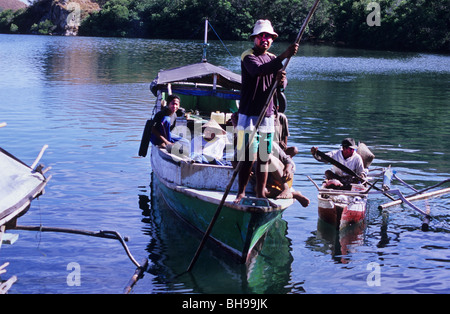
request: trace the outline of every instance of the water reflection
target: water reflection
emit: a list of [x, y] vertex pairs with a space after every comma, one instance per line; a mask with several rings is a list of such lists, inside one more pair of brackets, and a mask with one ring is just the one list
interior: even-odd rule
[[247, 265], [238, 264], [229, 256], [212, 244], [206, 245], [194, 269], [189, 273], [185, 272], [201, 240], [201, 235], [178, 218], [168, 207], [158, 189], [152, 181], [152, 191], [149, 197], [145, 195], [139, 195], [139, 205], [142, 210], [145, 226], [142, 231], [150, 237], [150, 241], [147, 247], [150, 263], [148, 272], [155, 276], [154, 283], [159, 293], [184, 293], [188, 292], [201, 293], [286, 293], [290, 291], [287, 287], [290, 277], [290, 266], [293, 260], [289, 240], [286, 236], [287, 224], [283, 219], [278, 219], [269, 231], [258, 255], [254, 256]]
[[305, 243], [308, 248], [314, 251], [318, 251], [331, 256], [332, 260], [338, 263], [346, 264], [351, 262], [351, 253], [355, 251], [357, 247], [363, 245], [364, 241], [364, 234], [366, 226], [366, 221], [364, 221], [348, 226], [344, 229], [340, 230], [334, 226], [327, 223], [319, 218], [317, 219], [317, 230], [315, 234], [307, 239]]
[[[184, 54], [180, 54], [180, 51], [188, 50], [192, 51], [199, 50], [201, 55], [202, 44], [190, 41], [173, 41], [136, 39], [100, 38], [83, 37], [77, 38], [68, 37], [57, 41], [49, 41], [39, 50], [39, 63], [42, 71], [49, 82], [64, 82], [77, 85], [94, 84], [109, 84], [131, 82], [148, 82], [155, 77], [159, 70], [184, 65], [189, 57]], [[200, 62], [199, 58], [191, 60], [187, 63]]]

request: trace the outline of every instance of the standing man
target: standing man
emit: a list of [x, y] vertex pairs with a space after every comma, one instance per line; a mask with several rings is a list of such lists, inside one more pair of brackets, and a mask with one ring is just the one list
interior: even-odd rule
[[266, 20], [257, 20], [250, 38], [254, 41], [254, 47], [244, 52], [241, 57], [242, 86], [237, 129], [238, 133], [237, 153], [238, 161], [244, 162], [238, 176], [239, 190], [234, 203], [239, 203], [244, 196], [251, 172], [253, 163], [257, 160], [256, 169], [256, 196], [260, 198], [266, 198], [265, 191], [268, 176], [269, 156], [272, 151], [272, 140], [274, 131], [274, 106], [273, 99], [271, 100], [263, 120], [254, 139], [249, 148], [249, 152], [244, 152], [246, 145], [259, 117], [263, 110], [276, 78], [284, 88], [287, 84], [284, 71], [280, 71], [283, 67], [282, 61], [296, 54], [298, 50], [298, 44], [291, 45], [288, 49], [278, 56], [268, 52], [273, 42], [279, 35], [274, 31], [270, 21]]

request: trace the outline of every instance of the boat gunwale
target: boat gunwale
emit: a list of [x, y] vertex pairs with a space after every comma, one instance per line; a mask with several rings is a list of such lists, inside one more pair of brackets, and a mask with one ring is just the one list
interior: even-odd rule
[[[160, 176], [157, 172], [153, 170], [153, 173], [157, 176], [159, 181], [166, 185], [166, 187], [175, 191], [197, 199], [214, 204], [219, 205], [221, 200], [221, 199], [202, 194], [202, 192], [214, 192], [223, 195], [222, 191], [212, 190], [202, 190], [191, 187], [184, 186], [169, 182]], [[265, 213], [282, 212], [286, 209], [293, 204], [293, 199], [288, 199], [291, 201], [282, 200], [289, 204], [287, 204], [278, 208], [259, 206], [251, 206], [238, 204], [228, 201], [224, 201], [224, 206], [239, 211], [258, 214], [259, 213]], [[208, 166], [208, 165], [199, 164], [199, 165]], [[210, 166], [217, 167], [219, 166], [214, 165]], [[278, 200], [271, 200], [276, 202]]]
[[0, 214], [0, 225], [7, 225], [11, 221], [25, 214], [28, 210], [33, 200], [43, 194], [48, 181], [44, 180], [29, 193], [18, 202], [12, 206], [4, 210]]
[[[248, 229], [250, 233], [243, 239], [244, 246], [242, 250], [237, 249], [223, 241], [213, 235], [209, 237], [215, 245], [220, 247], [230, 254], [238, 263], [248, 263], [253, 257], [259, 254], [254, 250], [261, 242], [265, 236], [265, 233], [254, 242], [253, 238], [256, 233], [254, 229], [255, 221], [267, 215], [274, 215], [274, 217], [281, 217], [282, 213], [289, 205], [282, 209], [267, 211], [261, 211], [262, 208], [238, 205], [233, 206], [233, 202], [226, 202], [223, 209], [234, 210], [242, 215], [249, 215], [250, 224]], [[191, 188], [181, 187], [177, 184], [171, 183], [163, 179], [157, 172], [153, 171], [156, 180], [167, 188], [175, 193], [180, 193], [189, 197], [195, 197], [199, 194], [195, 194], [196, 190]], [[206, 232], [199, 228], [196, 224], [185, 218], [177, 208], [170, 206], [166, 195], [163, 192], [162, 196], [170, 211], [200, 234], [204, 234]], [[210, 200], [202, 198], [197, 198], [202, 202], [208, 202], [213, 205], [217, 202], [210, 202]], [[217, 193], [221, 191], [213, 191]], [[194, 192], [194, 195], [189, 194]], [[213, 200], [217, 200], [214, 197]], [[271, 218], [272, 220], [277, 218]]]
[[232, 166], [224, 165], [207, 164], [194, 162], [192, 159], [186, 156], [182, 157], [179, 157], [178, 155], [168, 152], [166, 148], [158, 147], [158, 151], [159, 157], [160, 155], [162, 159], [180, 167], [182, 163], [188, 164], [194, 167], [203, 168], [205, 167], [210, 168], [233, 169]]

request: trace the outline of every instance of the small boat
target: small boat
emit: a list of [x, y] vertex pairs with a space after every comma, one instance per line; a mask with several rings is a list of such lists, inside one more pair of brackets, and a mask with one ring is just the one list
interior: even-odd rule
[[366, 188], [362, 185], [354, 185], [351, 191], [338, 190], [322, 188], [318, 190], [318, 212], [320, 219], [341, 229], [353, 224], [359, 223], [364, 221], [366, 214], [368, 194], [366, 192]]
[[[428, 231], [430, 222], [432, 218], [429, 207], [425, 210], [419, 208], [412, 203], [412, 201], [430, 198], [450, 193], [450, 188], [446, 188], [431, 192], [427, 192], [444, 184], [450, 182], [450, 179], [445, 179], [437, 184], [419, 191], [399, 178], [390, 166], [387, 168], [382, 168], [381, 176], [383, 180], [382, 188], [375, 187], [375, 183], [363, 182], [367, 185], [357, 184], [352, 185], [351, 191], [326, 188], [329, 184], [325, 184], [320, 187], [308, 176], [307, 177], [316, 187], [318, 191], [318, 199], [319, 217], [324, 221], [342, 229], [350, 225], [363, 222], [366, 216], [367, 206], [367, 200], [369, 195], [383, 195], [389, 198], [391, 202], [379, 206], [379, 210], [384, 210], [388, 207], [398, 205], [403, 203], [418, 212], [423, 216], [422, 231]], [[365, 169], [368, 169], [373, 160], [374, 156], [365, 144], [360, 143], [357, 152], [362, 157]], [[320, 157], [336, 166], [345, 172], [363, 181], [363, 179], [357, 176], [354, 172], [330, 157], [319, 151]], [[391, 189], [391, 183], [392, 178], [396, 179], [402, 184], [415, 192], [414, 194], [404, 196], [400, 189]], [[396, 199], [391, 195], [395, 195], [399, 198]], [[373, 187], [375, 191], [370, 191]]]
[[44, 172], [39, 165], [35, 170], [33, 165], [37, 164], [37, 159], [31, 167], [26, 164], [0, 147], [0, 171], [1, 175], [0, 182], [0, 226], [4, 226], [8, 229], [15, 227], [17, 218], [25, 214], [28, 210], [32, 201], [39, 196], [44, 193], [44, 189], [49, 179], [44, 176]]
[[[238, 101], [240, 97], [241, 76], [227, 69], [208, 63], [204, 57], [202, 62], [167, 70], [159, 71], [157, 78], [150, 84], [150, 90], [157, 97], [153, 114], [159, 112], [163, 101], [172, 93], [180, 96], [182, 108], [186, 109], [186, 114], [177, 118], [176, 126], [181, 126], [184, 137], [190, 140], [195, 130], [201, 130], [201, 126], [210, 120], [214, 120], [224, 129], [233, 112], [238, 111]], [[151, 165], [153, 173], [162, 191], [162, 196], [172, 210], [183, 220], [204, 234], [224, 195], [228, 184], [232, 179], [234, 170], [231, 164], [220, 164], [196, 163], [188, 156], [168, 151], [151, 145]], [[239, 205], [233, 203], [239, 183], [235, 180], [225, 201], [219, 217], [209, 238], [211, 240], [242, 263], [247, 262], [257, 246], [264, 238], [265, 234], [277, 218], [281, 217], [283, 211], [293, 204], [293, 199], [273, 200], [259, 199], [252, 197], [244, 198]], [[148, 120], [142, 138], [139, 155], [145, 157], [149, 148], [149, 141], [151, 130], [151, 120]], [[251, 182], [247, 186], [246, 195], [253, 195], [253, 186]], [[234, 152], [233, 143], [229, 142], [225, 151]]]
[[[348, 226], [363, 222], [366, 216], [368, 195], [373, 186], [371, 184], [368, 188], [365, 184], [351, 184], [351, 190], [343, 190], [336, 187], [342, 185], [338, 182], [334, 183], [334, 180], [328, 180], [320, 187], [309, 177], [308, 177], [318, 190], [318, 212], [319, 218], [328, 223], [335, 226], [341, 230]], [[364, 168], [368, 171], [370, 165], [375, 157], [369, 149], [364, 143], [359, 143], [358, 149], [356, 153], [361, 156], [364, 164]], [[320, 157], [347, 173], [357, 177], [355, 173], [346, 167], [322, 152], [318, 151]]]

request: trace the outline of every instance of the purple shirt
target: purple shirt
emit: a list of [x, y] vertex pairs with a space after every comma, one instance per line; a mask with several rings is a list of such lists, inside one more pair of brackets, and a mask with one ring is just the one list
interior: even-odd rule
[[[241, 98], [239, 108], [239, 113], [249, 116], [259, 116], [265, 105], [271, 90], [271, 84], [276, 78], [276, 73], [283, 68], [282, 61], [273, 54], [269, 53], [261, 54], [257, 54], [253, 49], [249, 49], [242, 54], [241, 59], [241, 71], [242, 79]], [[272, 99], [266, 112], [266, 117], [271, 117], [274, 113], [274, 104]]]

